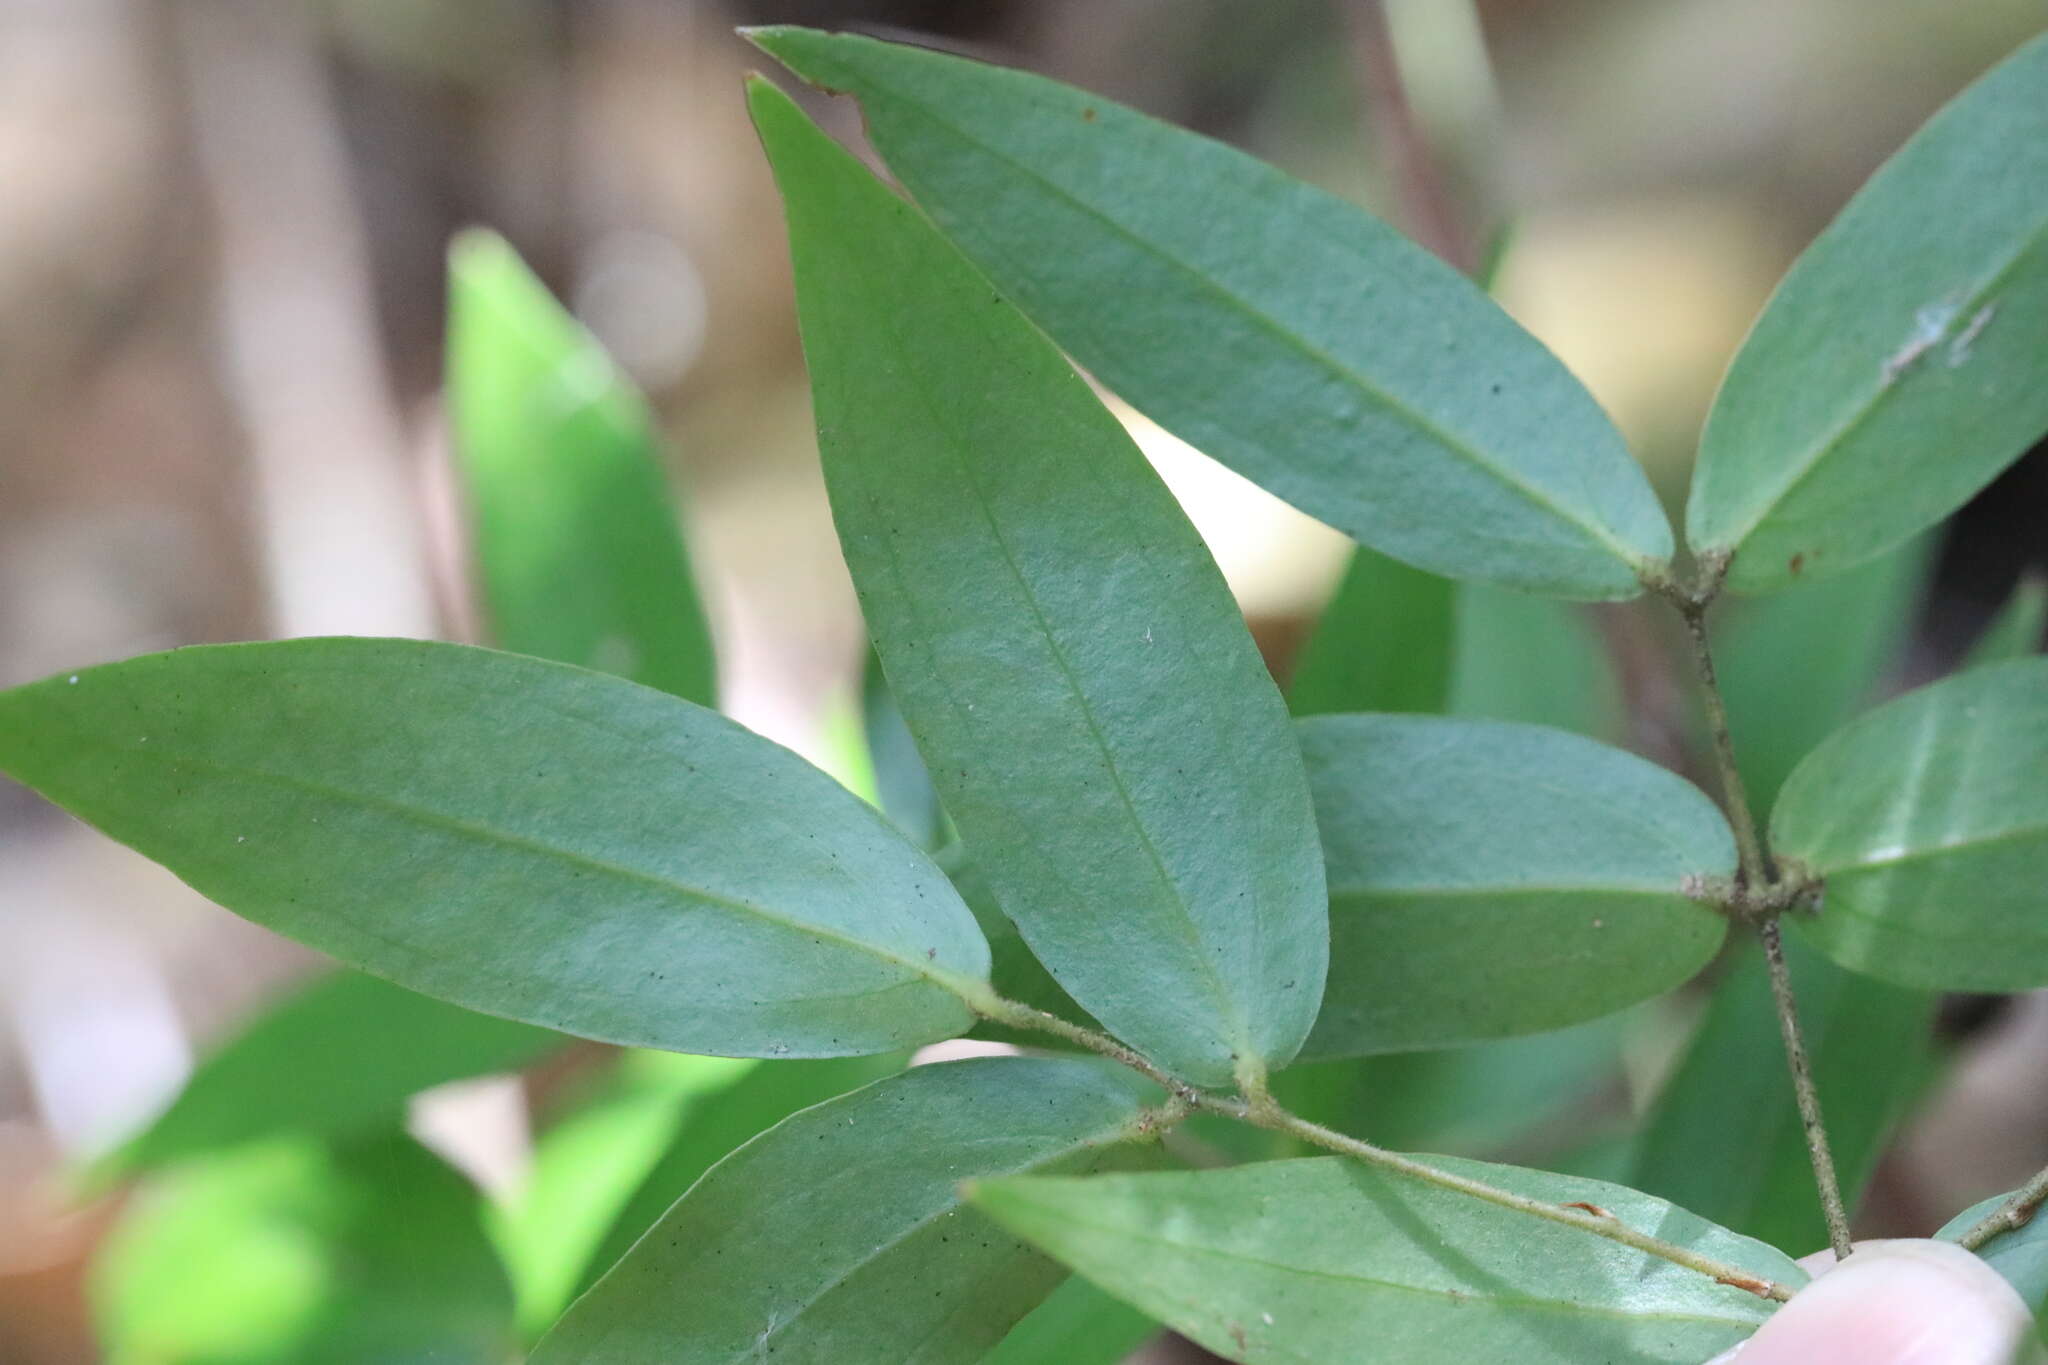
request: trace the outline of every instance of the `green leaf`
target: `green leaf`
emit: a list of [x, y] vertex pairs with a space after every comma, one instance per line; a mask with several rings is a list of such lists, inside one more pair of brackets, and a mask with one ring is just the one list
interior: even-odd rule
[[751, 103], [785, 198], [824, 466], [839, 534], [889, 681], [977, 866], [1039, 957], [1074, 998], [1155, 1062], [1194, 1082], [1220, 1085], [1291, 1058], [1316, 1014], [1327, 953], [1325, 900], [1308, 791], [1279, 697], [1214, 561], [1142, 454], [1060, 355], [918, 216], [767, 84], [756, 82]]
[[1788, 780], [1770, 824], [1773, 848], [1826, 880], [1819, 916], [1799, 923], [1835, 962], [1902, 985], [1931, 989], [2013, 991], [2048, 985], [2048, 890], [2042, 874], [2048, 859], [2048, 658], [2035, 658], [1973, 669], [1892, 701], [1838, 731], [1803, 761]]
[[1046, 1301], [1030, 1312], [982, 1361], [982, 1365], [1119, 1365], [1160, 1331], [1158, 1323], [1079, 1277], [1069, 1277]]
[[395, 1134], [328, 1150], [308, 1141], [286, 1140], [203, 1157], [146, 1183], [101, 1255], [91, 1278], [95, 1316], [109, 1365], [203, 1362], [207, 1365], [360, 1365], [364, 1362], [434, 1362], [438, 1365], [501, 1365], [513, 1352], [511, 1289], [483, 1233], [478, 1193], [465, 1180], [411, 1140]]
[[2048, 37], [2024, 46], [1942, 110], [1883, 167], [1804, 254], [1775, 293], [1729, 371], [1706, 425], [1687, 518], [1687, 540], [1702, 553], [1733, 552], [1728, 583], [1738, 591], [1761, 592], [1848, 568], [1908, 538], [1957, 508], [2048, 429], [2048, 354], [2039, 343], [2048, 315]]
[[1671, 530], [1648, 484], [1599, 406], [1554, 358], [1467, 279], [1368, 214], [1237, 151], [1084, 92], [1037, 77], [919, 49], [789, 27], [751, 30], [750, 38], [810, 82], [859, 97], [870, 139], [910, 194], [1001, 291], [1112, 390], [1191, 444], [1353, 538], [1423, 569], [1568, 597], [1606, 600], [1637, 595], [1637, 570], [1660, 566], [1671, 556]]
[[582, 1294], [611, 1268], [709, 1168], [747, 1141], [794, 1113], [899, 1072], [908, 1060], [902, 1053], [879, 1057], [822, 1059], [756, 1064], [719, 1091], [691, 1098], [675, 1119], [669, 1141], [621, 1204], [579, 1270], [575, 1293]]
[[1831, 579], [1795, 587], [1766, 599], [1737, 604], [1715, 642], [1716, 663], [1746, 791], [1758, 813], [1768, 813], [1784, 780], [1809, 751], [1863, 707], [1900, 655], [1908, 637], [1913, 609], [1924, 588], [1932, 545], [1923, 538]]
[[[2008, 1281], [2038, 1319], [2048, 1314], [2048, 1217], [2037, 1215], [2019, 1228], [2000, 1233], [1982, 1245], [1975, 1253]], [[1981, 1201], [1954, 1217], [1935, 1234], [1938, 1239], [1955, 1241], [2011, 1198], [2011, 1192]]]
[[1972, 647], [1962, 666], [1968, 668], [2026, 658], [2041, 651], [2044, 627], [2048, 627], [2048, 578], [2030, 574], [2017, 583], [2006, 602]]
[[1580, 607], [1467, 583], [1458, 591], [1454, 662], [1447, 708], [1452, 714], [1552, 726], [1599, 738], [1616, 734], [1624, 712], [1618, 681], [1603, 639]]
[[94, 1177], [117, 1177], [223, 1147], [285, 1134], [348, 1136], [398, 1126], [410, 1096], [445, 1082], [517, 1068], [568, 1040], [558, 1033], [457, 1008], [359, 973], [342, 971], [325, 976], [261, 1013], [237, 1035], [202, 1061], [168, 1108], [143, 1131], [96, 1164]]
[[[489, 1225], [515, 1285], [521, 1334], [530, 1340], [547, 1329], [602, 1266], [590, 1270], [589, 1261], [691, 1113], [765, 1064], [752, 1061], [625, 1049], [595, 1083], [584, 1085], [535, 1137], [526, 1175], [512, 1195], [494, 1205]], [[846, 1065], [843, 1059], [821, 1062], [788, 1062], [781, 1066]], [[636, 1226], [634, 1235], [649, 1225], [667, 1203], [663, 1203]]]
[[983, 991], [988, 948], [944, 876], [874, 811], [797, 757], [705, 709], [621, 680], [551, 663], [455, 645], [331, 638], [195, 648], [136, 658], [0, 693], [0, 767], [239, 914], [406, 986], [467, 1007], [607, 1041], [729, 1055], [842, 1055], [886, 1051], [956, 1035], [972, 1021], [960, 993]]
[[[1599, 1360], [1695, 1365], [1749, 1335], [1773, 1308], [1765, 1300], [1617, 1243], [1416, 1180], [1334, 1157], [1197, 1172], [995, 1180], [974, 1186], [974, 1205], [1106, 1289], [1225, 1357], [1254, 1365], [1356, 1360], [1368, 1340], [1372, 1359], [1408, 1362], [1514, 1361], [1521, 1365], [1579, 1365]], [[1449, 1158], [1431, 1158], [1433, 1165], [1539, 1199], [1595, 1204], [1631, 1226], [1794, 1286], [1807, 1277], [1783, 1255], [1645, 1195], [1606, 1183]]]
[[1300, 654], [1287, 694], [1295, 716], [1363, 711], [1435, 714], [1446, 709], [1453, 671], [1456, 585], [1447, 579], [1417, 570], [1362, 546], [1355, 551], [1334, 594]]
[[1687, 879], [1732, 875], [1736, 859], [1732, 836], [1712, 801], [1683, 779], [1632, 755], [1565, 732], [1504, 722], [1375, 715], [1312, 718], [1297, 724], [1322, 830], [1331, 898], [1332, 964], [1323, 1013], [1302, 1055], [1308, 1059], [1429, 1047], [1543, 1031], [1611, 1012], [1683, 982], [1711, 960], [1726, 933], [1722, 917], [1687, 898]]
[[715, 659], [660, 463], [652, 415], [592, 337], [572, 320], [499, 236], [474, 230], [457, 237], [450, 254], [448, 401], [474, 529], [474, 553], [492, 635], [507, 650], [611, 672], [708, 706], [714, 700]]
[[753, 1358], [799, 1361], [889, 1360], [928, 1365], [975, 1361], [1060, 1283], [1060, 1269], [961, 1206], [960, 1181], [1032, 1170], [1085, 1168], [1103, 1157], [1103, 1148], [1139, 1134], [1153, 1089], [1133, 1075], [1095, 1059], [1003, 1058], [924, 1066], [794, 1115], [713, 1167], [562, 1320], [532, 1355], [532, 1365], [601, 1361], [609, 1365], [685, 1365]]
[[929, 771], [883, 673], [878, 655], [871, 650], [865, 667], [862, 696], [863, 728], [875, 777], [878, 805], [913, 841], [926, 848], [939, 848], [946, 826], [945, 815]]
[[[1797, 1254], [1825, 1246], [1829, 1241], [1790, 1080], [1781, 1063], [1782, 1047], [1768, 976], [1761, 954], [1752, 945], [1718, 986], [1694, 1041], [1645, 1120], [1629, 1182], [1737, 1231]], [[1935, 997], [1857, 975], [1836, 966], [1792, 936], [1784, 942], [1808, 1051], [1843, 1194], [1853, 1211], [1911, 1100], [1928, 1079]]]

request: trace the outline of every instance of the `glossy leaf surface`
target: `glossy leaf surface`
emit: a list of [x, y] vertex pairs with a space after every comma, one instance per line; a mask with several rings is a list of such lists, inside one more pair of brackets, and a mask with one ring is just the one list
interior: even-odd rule
[[466, 1180], [411, 1140], [393, 1134], [327, 1150], [310, 1141], [281, 1141], [198, 1158], [146, 1183], [95, 1266], [92, 1289], [100, 1335], [109, 1365], [203, 1362], [207, 1365], [361, 1365], [365, 1362], [434, 1362], [438, 1365], [501, 1365], [513, 1352], [511, 1288], [483, 1233], [479, 1196]]
[[[1772, 1309], [1765, 1300], [1621, 1245], [1414, 1180], [1334, 1157], [1197, 1172], [991, 1181], [975, 1187], [975, 1205], [1103, 1287], [1229, 1359], [1256, 1365], [1358, 1360], [1368, 1340], [1372, 1358], [1408, 1362], [1516, 1361], [1523, 1365], [1580, 1365], [1596, 1359], [1695, 1365], [1747, 1336]], [[1781, 1282], [1802, 1284], [1806, 1277], [1783, 1255], [1650, 1197], [1606, 1183], [1450, 1158], [1430, 1159], [1441, 1168], [1549, 1201], [1595, 1203], [1626, 1223]]]
[[[1751, 944], [1718, 987], [1693, 1042], [1645, 1121], [1628, 1182], [1733, 1229], [1799, 1255], [1827, 1245], [1828, 1237], [1789, 1076], [1781, 1065], [1761, 1065], [1783, 1055], [1778, 1023], [1762, 954]], [[1851, 1211], [1856, 1207], [1909, 1101], [1929, 1077], [1934, 996], [1851, 973], [1833, 964], [1792, 934], [1784, 942], [1808, 1053], [1828, 1130], [1840, 1186]]]
[[99, 1174], [118, 1175], [248, 1141], [285, 1134], [344, 1136], [398, 1126], [410, 1095], [450, 1081], [517, 1068], [568, 1040], [559, 1033], [461, 1009], [359, 973], [341, 970], [293, 991], [202, 1061], [166, 1110], [143, 1131], [100, 1163]]
[[1135, 1134], [1144, 1106], [1159, 1094], [1132, 1074], [1096, 1059], [990, 1058], [921, 1067], [792, 1116], [719, 1163], [579, 1302], [533, 1353], [532, 1364], [680, 1365], [757, 1358], [802, 1362], [885, 1360], [928, 1365], [975, 1361], [1060, 1283], [1060, 1268], [961, 1205], [960, 1181], [1032, 1170], [1087, 1168], [1108, 1146]]
[[1771, 823], [1773, 847], [1825, 879], [1821, 910], [1811, 922], [1796, 921], [1837, 963], [1900, 984], [1936, 989], [2003, 991], [2048, 985], [2048, 894], [2042, 874], [2048, 860], [2048, 659], [2038, 657], [1970, 670], [1890, 702], [1833, 735], [1805, 760], [1788, 780]]
[[474, 231], [458, 238], [450, 256], [448, 400], [474, 531], [473, 551], [492, 636], [505, 649], [617, 674], [708, 706], [714, 698], [716, 660], [661, 467], [652, 416], [597, 343], [556, 302], [501, 237]]
[[1311, 777], [1328, 865], [1332, 918], [1332, 966], [1324, 1010], [1303, 1056], [1317, 1058], [1435, 1046], [1544, 1031], [1611, 1012], [1684, 981], [1711, 959], [1725, 935], [1725, 920], [1685, 896], [1687, 878], [1731, 875], [1736, 862], [1731, 833], [1712, 802], [1683, 779], [1633, 756], [1561, 730], [1430, 716], [1314, 717], [1297, 725]]
[[855, 36], [779, 27], [751, 31], [753, 40], [810, 82], [859, 97], [870, 139], [914, 198], [999, 289], [1106, 385], [1181, 438], [1361, 542], [1427, 570], [1572, 598], [1625, 598], [1639, 592], [1635, 569], [1669, 559], [1671, 531], [1649, 485], [1599, 406], [1550, 354], [1463, 276], [1367, 213], [1234, 150], [1084, 92], [1030, 74]]
[[943, 875], [874, 811], [797, 757], [705, 709], [617, 679], [519, 656], [423, 642], [336, 639], [192, 648], [90, 669], [0, 694], [0, 767], [242, 915], [409, 987], [461, 1005], [598, 1039], [704, 1053], [787, 1056], [875, 1053], [955, 1035], [972, 1021], [957, 992], [977, 989], [988, 967], [987, 945]]
[[1687, 538], [1698, 550], [1734, 552], [1728, 583], [1739, 592], [1761, 592], [1848, 568], [1906, 539], [1955, 509], [2048, 429], [2048, 200], [2048, 38], [2039, 38], [2006, 60], [1939, 112], [1881, 169], [1794, 265], [1735, 359], [1707, 422], [1688, 511]]
[[1062, 986], [1121, 1037], [1188, 1080], [1216, 1084], [1292, 1057], [1315, 1015], [1327, 953], [1324, 889], [1307, 787], [1280, 699], [1221, 576], [1186, 517], [1130, 439], [1059, 354], [934, 231], [772, 87], [757, 82], [752, 105], [787, 205], [803, 335], [834, 518], [882, 664], [949, 812], [1005, 911]]

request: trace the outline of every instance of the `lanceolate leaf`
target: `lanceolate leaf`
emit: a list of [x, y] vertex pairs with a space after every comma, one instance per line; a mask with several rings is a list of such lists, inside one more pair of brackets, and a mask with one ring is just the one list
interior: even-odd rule
[[1829, 955], [1847, 967], [1899, 983], [1933, 989], [2004, 991], [2048, 985], [2048, 926], [2043, 873], [2048, 861], [2048, 659], [2035, 658], [1975, 669], [1897, 699], [1837, 732], [1801, 764], [1788, 781], [1771, 822], [1772, 846], [1826, 880], [1820, 913], [1806, 928]]
[[1688, 515], [1687, 538], [1698, 550], [1734, 552], [1729, 584], [1740, 591], [1766, 591], [1847, 568], [1896, 544], [1952, 511], [2048, 429], [2048, 352], [2040, 343], [2048, 318], [2048, 38], [2041, 37], [2004, 62], [1934, 117], [1863, 189], [1788, 274], [1738, 355], [1707, 422]]
[[1323, 834], [1331, 897], [1332, 953], [1324, 1010], [1302, 1055], [1315, 1058], [1429, 1047], [1543, 1031], [1607, 1013], [1683, 982], [1711, 959], [1725, 935], [1725, 920], [1687, 897], [1687, 879], [1730, 875], [1736, 863], [1732, 835], [1711, 801], [1681, 778], [1632, 755], [1565, 732], [1508, 723], [1426, 716], [1317, 717], [1298, 724]]
[[434, 1362], [438, 1365], [500, 1365], [514, 1352], [511, 1288], [483, 1233], [479, 1195], [467, 1181], [413, 1141], [395, 1134], [327, 1149], [311, 1141], [287, 1140], [200, 1157], [144, 1184], [95, 1265], [92, 1288], [100, 1341], [113, 1365], [202, 1362], [206, 1365], [362, 1365], [366, 1362]]
[[515, 1068], [567, 1040], [559, 1033], [464, 1010], [354, 971], [327, 975], [261, 1014], [239, 1034], [203, 1061], [161, 1117], [99, 1164], [98, 1174], [119, 1175], [218, 1148], [282, 1134], [351, 1135], [397, 1126], [410, 1095], [449, 1081]]
[[1976, 641], [1964, 662], [1964, 667], [1974, 667], [2026, 658], [2042, 651], [2044, 626], [2048, 626], [2048, 580], [2030, 575], [2016, 585], [2005, 604]]
[[377, 974], [460, 1005], [608, 1041], [729, 1055], [842, 1055], [885, 1051], [955, 1035], [972, 1021], [960, 994], [984, 990], [988, 947], [943, 875], [875, 812], [801, 759], [702, 708], [614, 678], [508, 654], [427, 642], [334, 639], [185, 649], [87, 670], [0, 694], [0, 767], [237, 912]]
[[[975, 1205], [1093, 1281], [1231, 1360], [1260, 1365], [1369, 1359], [1409, 1362], [1513, 1361], [1521, 1365], [1578, 1365], [1599, 1360], [1695, 1365], [1745, 1337], [1769, 1314], [1772, 1304], [1701, 1274], [1580, 1231], [1339, 1158], [1318, 1158], [1198, 1172], [989, 1181], [974, 1188]], [[1448, 1158], [1430, 1158], [1433, 1164], [1528, 1196], [1604, 1208], [1623, 1222], [1783, 1283], [1803, 1284], [1805, 1276], [1783, 1255], [1645, 1195], [1607, 1183]]]
[[604, 1361], [608, 1365], [689, 1365], [740, 1360], [974, 1362], [1061, 1281], [1059, 1268], [960, 1205], [960, 1181], [1028, 1171], [1086, 1169], [1103, 1159], [1107, 1147], [1140, 1134], [1156, 1089], [1099, 1059], [992, 1058], [921, 1067], [793, 1116], [721, 1161], [579, 1302], [533, 1353], [533, 1365]]
[[715, 670], [712, 646], [668, 495], [649, 412], [594, 340], [567, 315], [501, 238], [483, 231], [458, 237], [450, 256], [448, 398], [475, 534], [474, 550], [492, 637], [503, 648], [621, 675], [705, 705], [714, 699]]
[[1186, 1079], [1219, 1084], [1291, 1058], [1316, 1013], [1327, 953], [1324, 893], [1308, 791], [1280, 700], [1214, 561], [1145, 459], [1062, 357], [920, 218], [766, 83], [756, 83], [752, 104], [788, 207], [802, 327], [834, 516], [878, 652], [948, 810], [1001, 904], [1057, 979], [1113, 1031]]
[[812, 83], [859, 96], [871, 139], [901, 182], [967, 256], [1083, 366], [1163, 426], [1299, 507], [1382, 552], [1438, 573], [1589, 600], [1635, 596], [1638, 568], [1663, 564], [1671, 552], [1669, 524], [1606, 416], [1561, 365], [1468, 280], [1370, 215], [1232, 149], [1049, 80], [919, 49], [793, 28], [754, 29], [752, 39]]
[[[1768, 977], [1760, 952], [1751, 947], [1720, 983], [1694, 1041], [1646, 1120], [1629, 1182], [1724, 1225], [1799, 1255], [1826, 1245], [1828, 1238], [1790, 1080], [1783, 1067], [1761, 1064], [1780, 1057], [1782, 1048]], [[1827, 960], [1793, 935], [1785, 943], [1809, 1057], [1843, 1194], [1853, 1211], [1912, 1095], [1928, 1080], [1934, 996], [1851, 973]]]

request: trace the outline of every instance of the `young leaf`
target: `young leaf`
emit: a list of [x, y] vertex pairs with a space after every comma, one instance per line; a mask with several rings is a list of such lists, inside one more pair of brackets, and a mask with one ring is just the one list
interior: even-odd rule
[[1797, 586], [1768, 598], [1737, 604], [1715, 646], [1717, 668], [1746, 790], [1758, 813], [1768, 813], [1785, 779], [1807, 752], [1861, 710], [1900, 655], [1926, 578], [1932, 544], [1924, 537], [1833, 578]]
[[1846, 967], [1901, 984], [1932, 989], [2011, 991], [2048, 985], [2048, 919], [2042, 913], [2043, 869], [2048, 865], [2048, 658], [2036, 657], [1961, 673], [1880, 707], [1830, 737], [1794, 770], [1771, 820], [1772, 847], [1826, 881], [1819, 916], [1801, 925], [1830, 956]]
[[1739, 591], [1761, 592], [1848, 568], [1906, 539], [1958, 507], [2048, 429], [2048, 355], [2039, 342], [2048, 319], [2048, 36], [2024, 46], [1943, 109], [1872, 178], [1787, 275], [1737, 356], [1706, 424], [1688, 512], [1686, 537], [1702, 553], [1734, 553], [1728, 583]]
[[707, 706], [714, 699], [715, 658], [657, 453], [652, 417], [592, 337], [567, 315], [501, 237], [475, 230], [458, 237], [450, 253], [448, 401], [474, 527], [474, 551], [492, 635], [504, 649], [617, 674]]
[[1457, 586], [1447, 579], [1412, 568], [1362, 546], [1355, 551], [1336, 590], [1300, 654], [1287, 694], [1291, 711], [1297, 716], [1352, 712], [1438, 713], [1447, 709], [1453, 671]]
[[[2039, 1321], [2048, 1315], [2048, 1217], [2037, 1215], [2021, 1227], [2001, 1233], [1983, 1244], [1976, 1254], [2009, 1281]], [[1944, 1225], [1935, 1235], [1939, 1239], [1957, 1241], [1984, 1218], [2002, 1206], [2012, 1196], [2008, 1193], [1990, 1198], [1968, 1208]], [[2043, 1335], [2048, 1337], [2048, 1325], [2043, 1326]]]
[[169, 1107], [141, 1133], [95, 1164], [94, 1175], [114, 1178], [222, 1147], [285, 1134], [345, 1136], [397, 1126], [410, 1095], [449, 1081], [517, 1068], [567, 1040], [558, 1033], [458, 1008], [356, 972], [342, 971], [325, 976], [260, 1014], [235, 1037], [203, 1060]]
[[[1762, 954], [1751, 947], [1717, 988], [1696, 1037], [1644, 1123], [1628, 1183], [1670, 1200], [1706, 1218], [1799, 1255], [1827, 1244], [1828, 1235], [1789, 1078], [1782, 1067], [1761, 1065], [1783, 1049]], [[1792, 936], [1784, 942], [1808, 1052], [1843, 1195], [1853, 1211], [1907, 1105], [1928, 1079], [1934, 996], [1847, 972]]]
[[960, 1181], [1022, 1171], [1084, 1169], [1101, 1159], [1105, 1147], [1138, 1135], [1154, 1090], [1132, 1074], [1095, 1059], [987, 1058], [921, 1067], [792, 1116], [713, 1167], [564, 1318], [533, 1353], [532, 1365], [601, 1361], [609, 1365], [687, 1365], [743, 1359], [916, 1361], [920, 1365], [972, 1363], [1059, 1284], [1060, 1269], [960, 1206]]
[[677, 1118], [669, 1142], [633, 1188], [579, 1270], [574, 1293], [580, 1296], [619, 1260], [704, 1173], [739, 1146], [793, 1114], [899, 1072], [909, 1059], [903, 1053], [877, 1057], [795, 1060], [755, 1066], [718, 1092], [693, 1097]]
[[1731, 832], [1710, 800], [1684, 780], [1632, 755], [1565, 732], [1509, 723], [1414, 716], [1315, 717], [1297, 724], [1321, 823], [1331, 898], [1332, 966], [1322, 1015], [1302, 1054], [1309, 1059], [1429, 1047], [1543, 1031], [1605, 1014], [1677, 985], [1710, 961], [1725, 936], [1725, 920], [1687, 897], [1687, 879], [1732, 875], [1736, 858]]
[[399, 983], [463, 1006], [607, 1041], [727, 1055], [844, 1055], [891, 1050], [956, 1035], [973, 1019], [961, 996], [984, 990], [988, 947], [944, 876], [875, 812], [801, 759], [707, 710], [628, 682], [552, 663], [462, 646], [395, 640], [326, 639], [185, 649], [90, 669], [0, 694], [0, 767], [241, 915]]
[[915, 48], [794, 28], [753, 29], [751, 39], [810, 82], [859, 97], [871, 141], [915, 199], [1000, 290], [1113, 391], [1201, 450], [1362, 543], [1430, 571], [1571, 598], [1632, 598], [1639, 570], [1662, 565], [1671, 555], [1671, 530], [1646, 480], [1598, 405], [1558, 362], [1466, 278], [1371, 216], [1235, 150], [1051, 80]]
[[802, 326], [834, 519], [889, 681], [977, 865], [1038, 956], [1075, 999], [1153, 1060], [1192, 1081], [1219, 1085], [1291, 1058], [1315, 1015], [1328, 953], [1324, 891], [1308, 792], [1280, 699], [1221, 576], [1196, 533], [1139, 451], [1059, 354], [920, 218], [768, 84], [755, 83], [751, 103], [787, 204]]
[[113, 1365], [196, 1362], [208, 1365], [361, 1365], [365, 1362], [431, 1361], [448, 1365], [500, 1365], [514, 1352], [511, 1288], [482, 1231], [479, 1195], [468, 1182], [416, 1143], [394, 1134], [327, 1150], [308, 1141], [282, 1141], [205, 1156], [147, 1182], [95, 1265], [91, 1290], [102, 1343]]
[[2048, 624], [2048, 579], [2030, 574], [2017, 584], [2003, 606], [1972, 647], [1962, 665], [1969, 668], [2026, 658], [2041, 651], [2044, 629]]
[[979, 1365], [1120, 1365], [1161, 1330], [1155, 1321], [1078, 1276], [1068, 1278], [1046, 1301], [1030, 1312]]
[[[1628, 1247], [1415, 1180], [1336, 1158], [1315, 1158], [1200, 1172], [994, 1180], [973, 1187], [974, 1205], [1098, 1284], [1228, 1359], [1260, 1365], [1359, 1359], [1364, 1339], [1373, 1359], [1408, 1362], [1514, 1361], [1521, 1365], [1581, 1365], [1594, 1359], [1695, 1365], [1749, 1335], [1772, 1310], [1763, 1299]], [[1783, 1283], [1803, 1284], [1805, 1275], [1781, 1254], [1643, 1194], [1607, 1183], [1449, 1158], [1431, 1163], [1538, 1199], [1595, 1205], [1629, 1225]]]

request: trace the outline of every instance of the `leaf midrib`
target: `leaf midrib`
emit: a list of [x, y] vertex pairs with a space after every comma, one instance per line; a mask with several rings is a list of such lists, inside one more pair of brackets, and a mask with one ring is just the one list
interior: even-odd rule
[[115, 743], [84, 740], [79, 743], [162, 765], [187, 764], [228, 776], [249, 778], [324, 798], [344, 807], [353, 806], [416, 821], [486, 846], [502, 846], [568, 863], [625, 882], [654, 888], [674, 897], [699, 900], [805, 936], [829, 940], [839, 946], [896, 965], [964, 1000], [960, 979], [947, 972], [828, 927], [807, 923], [772, 909], [529, 836], [500, 831], [464, 818], [399, 800], [248, 765], [231, 764], [163, 747], [142, 756]]
[[864, 76], [863, 83], [872, 91], [894, 101], [1020, 173], [1142, 250], [1173, 267], [1300, 355], [1346, 384], [1375, 400], [1378, 405], [1521, 496], [1524, 500], [1586, 534], [1630, 568], [1655, 558], [1624, 544], [1598, 520], [1582, 520], [1552, 500], [1547, 492], [1514, 478], [1483, 451], [1377, 385], [1333, 355], [1178, 255], [1149, 243], [1147, 239], [1101, 209], [951, 121], [938, 116], [929, 107], [885, 83]]

